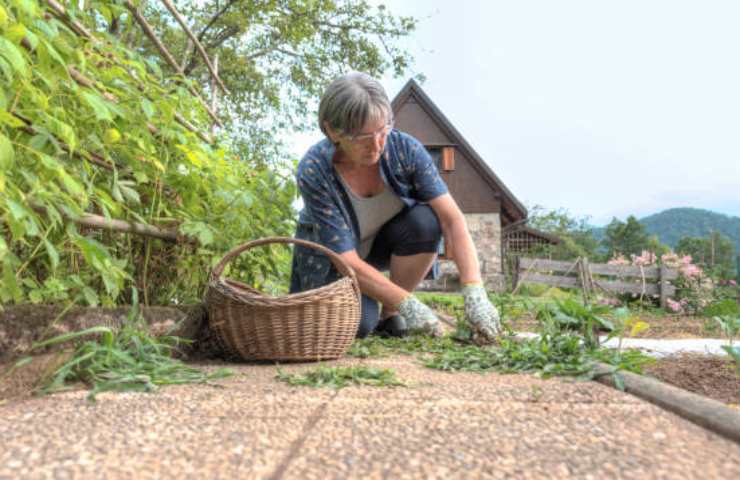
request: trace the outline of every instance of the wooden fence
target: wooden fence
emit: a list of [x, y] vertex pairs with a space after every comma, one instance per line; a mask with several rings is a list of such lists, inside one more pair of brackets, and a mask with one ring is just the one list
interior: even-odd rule
[[589, 263], [588, 259], [580, 258], [574, 261], [558, 261], [543, 259], [519, 257], [514, 272], [514, 286], [515, 292], [521, 283], [537, 283], [560, 287], [583, 289], [584, 296], [589, 296], [597, 288], [606, 292], [629, 293], [642, 295], [659, 296], [661, 307], [665, 308], [667, 299], [675, 295], [675, 288], [670, 282], [678, 277], [678, 270], [661, 266], [650, 266], [646, 267]]

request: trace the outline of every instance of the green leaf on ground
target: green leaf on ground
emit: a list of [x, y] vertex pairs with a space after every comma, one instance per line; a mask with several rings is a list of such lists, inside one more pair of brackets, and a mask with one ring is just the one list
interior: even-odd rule
[[366, 366], [353, 366], [349, 367], [341, 366], [330, 367], [326, 366], [320, 366], [299, 374], [289, 374], [278, 368], [276, 378], [293, 386], [310, 386], [316, 388], [320, 387], [339, 389], [352, 385], [383, 387], [406, 386], [404, 382], [397, 379], [393, 370]]

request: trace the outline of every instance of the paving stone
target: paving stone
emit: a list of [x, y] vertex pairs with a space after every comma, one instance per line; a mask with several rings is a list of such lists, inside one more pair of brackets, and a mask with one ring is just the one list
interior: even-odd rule
[[[394, 368], [398, 377], [410, 383], [408, 388], [351, 387], [340, 390], [293, 387], [275, 380], [276, 365], [232, 364], [235, 376], [213, 382], [218, 386], [185, 385], [162, 388], [158, 393], [104, 393], [91, 405], [81, 390], [0, 405], [0, 478], [405, 478], [504, 478], [740, 478], [740, 446], [636, 398], [594, 382], [571, 383], [558, 379], [545, 380], [526, 375], [449, 373], [427, 369], [411, 356], [377, 359], [345, 359], [327, 364], [353, 365], [360, 364]], [[314, 368], [317, 364], [287, 364], [279, 368], [292, 373]], [[224, 366], [217, 361], [199, 365], [211, 371]]]

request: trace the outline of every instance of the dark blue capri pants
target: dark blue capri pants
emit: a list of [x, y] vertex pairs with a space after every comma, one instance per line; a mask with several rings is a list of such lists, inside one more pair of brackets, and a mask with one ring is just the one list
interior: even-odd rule
[[[375, 239], [370, 252], [364, 260], [372, 266], [381, 271], [389, 271], [391, 255], [406, 256], [424, 253], [437, 253], [442, 234], [441, 227], [436, 214], [430, 206], [423, 204], [418, 204], [408, 209], [405, 209], [390, 220], [382, 227]], [[374, 331], [380, 320], [380, 306], [377, 301], [363, 294], [362, 299], [362, 312], [360, 325], [358, 329], [357, 338], [363, 338]]]

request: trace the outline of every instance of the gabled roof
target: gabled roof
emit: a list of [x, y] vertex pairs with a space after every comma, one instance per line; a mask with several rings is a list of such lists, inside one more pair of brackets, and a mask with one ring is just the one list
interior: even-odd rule
[[392, 101], [392, 108], [395, 115], [409, 98], [413, 97], [421, 107], [435, 122], [438, 126], [456, 145], [459, 151], [470, 160], [472, 165], [483, 179], [496, 191], [500, 191], [503, 195], [502, 202], [502, 207], [513, 222], [527, 217], [527, 210], [495, 174], [434, 103], [412, 77]]

